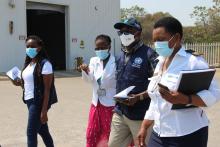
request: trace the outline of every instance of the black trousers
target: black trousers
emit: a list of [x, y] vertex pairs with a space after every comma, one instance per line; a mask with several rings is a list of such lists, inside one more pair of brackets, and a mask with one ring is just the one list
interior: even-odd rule
[[204, 127], [195, 132], [191, 134], [179, 137], [160, 137], [157, 133], [153, 132], [152, 133], [147, 147], [207, 147], [208, 137], [208, 127]]

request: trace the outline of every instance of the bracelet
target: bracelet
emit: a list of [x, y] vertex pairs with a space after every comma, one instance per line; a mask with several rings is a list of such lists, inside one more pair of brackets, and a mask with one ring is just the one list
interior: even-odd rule
[[187, 95], [188, 99], [188, 104], [192, 104], [192, 96], [191, 95]]

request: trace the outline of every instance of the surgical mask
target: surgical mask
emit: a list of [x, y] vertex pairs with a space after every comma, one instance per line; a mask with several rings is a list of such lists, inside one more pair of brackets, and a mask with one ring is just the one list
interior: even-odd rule
[[169, 41], [172, 40], [174, 36], [168, 41], [156, 41], [154, 44], [156, 51], [159, 55], [164, 57], [168, 57], [172, 54], [174, 49], [169, 47]]
[[31, 59], [35, 58], [38, 53], [37, 50], [37, 48], [26, 48], [26, 52], [27, 56], [29, 56]]
[[125, 36], [124, 32], [121, 36], [120, 34], [120, 37], [122, 45], [126, 47], [132, 44], [135, 40], [135, 38], [133, 34], [126, 34]]
[[105, 60], [109, 55], [109, 49], [104, 49], [106, 50], [101, 50], [95, 51], [97, 57], [101, 59], [101, 60]]

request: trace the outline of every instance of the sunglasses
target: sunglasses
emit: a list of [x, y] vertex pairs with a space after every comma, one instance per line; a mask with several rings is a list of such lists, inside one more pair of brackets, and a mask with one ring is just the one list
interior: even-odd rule
[[107, 50], [107, 48], [95, 48], [95, 51], [103, 50]]
[[122, 34], [126, 35], [133, 34], [127, 31], [119, 31], [117, 32], [119, 36], [124, 35]]

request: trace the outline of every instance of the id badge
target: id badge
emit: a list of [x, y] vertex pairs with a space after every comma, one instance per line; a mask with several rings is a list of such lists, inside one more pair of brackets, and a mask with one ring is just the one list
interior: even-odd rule
[[106, 90], [104, 89], [98, 89], [97, 91], [97, 95], [100, 97], [106, 96]]

